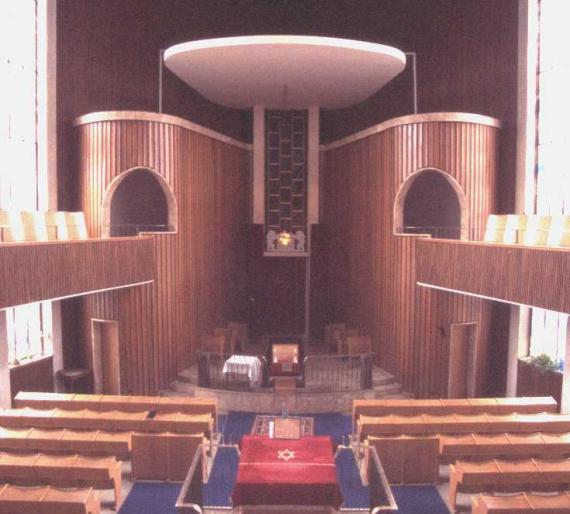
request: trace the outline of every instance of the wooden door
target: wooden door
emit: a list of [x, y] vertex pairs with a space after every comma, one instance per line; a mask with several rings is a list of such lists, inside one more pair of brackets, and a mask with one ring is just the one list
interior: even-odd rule
[[92, 319], [93, 366], [94, 384], [95, 393], [100, 394], [121, 394], [120, 381], [120, 363], [119, 340], [119, 330], [117, 321], [107, 320], [98, 320]]
[[465, 398], [474, 396], [475, 382], [475, 356], [478, 333], [478, 322], [469, 322], [467, 323], [457, 323], [451, 324], [450, 334], [449, 370], [448, 393], [448, 398]]

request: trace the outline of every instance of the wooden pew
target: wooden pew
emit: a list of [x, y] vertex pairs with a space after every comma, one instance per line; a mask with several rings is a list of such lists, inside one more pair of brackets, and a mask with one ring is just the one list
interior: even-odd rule
[[541, 494], [523, 493], [515, 495], [501, 496], [496, 496], [484, 494], [477, 495], [472, 497], [472, 514], [568, 514], [570, 511], [570, 493], [566, 492], [557, 494]]
[[375, 417], [361, 416], [357, 422], [357, 433], [362, 438], [372, 435], [383, 436], [404, 435], [494, 433], [570, 432], [570, 415], [542, 413], [544, 414], [517, 414], [497, 415], [489, 414], [467, 415], [451, 415], [435, 416], [423, 414], [416, 416], [406, 416], [390, 415]]
[[211, 414], [217, 426], [217, 398], [185, 397], [134, 396], [114, 395], [99, 395], [29, 392], [19, 391], [13, 401], [14, 407], [19, 408], [28, 407], [38, 409], [50, 409], [57, 408], [67, 410], [76, 410], [87, 409], [95, 411], [103, 411], [116, 410], [124, 412], [132, 412], [151, 411], [159, 413], [165, 413], [180, 412], [186, 414]]
[[544, 488], [549, 489], [556, 487], [567, 488], [570, 483], [570, 459], [552, 461], [535, 459], [527, 459], [515, 461], [495, 460], [480, 462], [469, 462], [459, 461], [455, 464], [450, 465], [449, 505], [455, 509], [457, 492], [468, 492], [509, 491], [514, 487], [519, 490], [523, 489], [536, 491]]
[[552, 457], [557, 458], [570, 456], [570, 433], [553, 434], [547, 433], [519, 434], [500, 433], [496, 434], [439, 435], [439, 454], [441, 463], [450, 463], [459, 460], [465, 460], [499, 458], [526, 458], [537, 457], [548, 458]]
[[183, 481], [186, 477], [197, 447], [204, 441], [204, 434], [144, 433], [134, 433], [132, 437], [132, 480], [160, 480]]
[[101, 514], [99, 495], [91, 488], [73, 489], [59, 489], [48, 486], [38, 487], [25, 487], [6, 484], [0, 486], [0, 514], [27, 514], [31, 513], [46, 514]]
[[202, 432], [209, 435], [213, 429], [213, 421], [210, 414], [186, 414], [178, 412], [157, 413], [153, 416], [150, 411], [134, 412], [112, 411], [94, 411], [86, 409], [78, 410], [64, 410], [56, 408], [47, 410], [26, 407], [18, 409], [0, 409], [0, 426], [15, 428], [31, 427], [52, 429], [56, 428], [83, 429], [87, 430], [96, 429], [114, 431], [167, 432], [188, 433], [192, 434]]
[[375, 447], [389, 483], [408, 484], [430, 483], [434, 484], [438, 482], [439, 470], [438, 439], [434, 436], [414, 436], [380, 437], [370, 436], [367, 440], [371, 446]]
[[483, 413], [496, 414], [508, 414], [512, 413], [529, 414], [546, 412], [551, 413], [557, 412], [558, 406], [556, 401], [551, 397], [520, 397], [516, 398], [476, 398], [454, 399], [353, 399], [353, 421], [355, 425], [360, 415], [373, 416], [382, 416], [391, 414], [408, 416], [424, 414], [438, 415], [451, 414], [479, 414]]
[[79, 431], [67, 429], [8, 428], [0, 427], [0, 450], [34, 451], [38, 452], [92, 454], [113, 456], [119, 459], [125, 459], [130, 457], [131, 447], [131, 432], [111, 432], [96, 430]]
[[114, 489], [115, 497], [115, 503], [119, 505], [121, 493], [121, 462], [112, 457], [89, 457], [77, 455], [59, 456], [40, 454], [19, 454], [4, 452], [0, 452], [0, 477], [4, 479], [18, 479], [40, 484], [47, 482], [52, 485], [88, 485], [95, 488], [106, 488], [110, 486]]

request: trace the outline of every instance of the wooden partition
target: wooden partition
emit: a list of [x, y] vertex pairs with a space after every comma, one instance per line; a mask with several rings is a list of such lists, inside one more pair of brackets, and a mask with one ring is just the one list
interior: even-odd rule
[[416, 284], [416, 241], [427, 236], [399, 233], [405, 194], [413, 180], [425, 170], [440, 172], [456, 192], [461, 210], [461, 236], [482, 232], [488, 215], [495, 210], [495, 184], [497, 169], [497, 144], [499, 123], [494, 119], [482, 116], [456, 113], [433, 113], [397, 118], [337, 142], [322, 147], [323, 207], [322, 218], [326, 249], [319, 250], [326, 255], [327, 281], [318, 281], [327, 291], [312, 295], [322, 304], [313, 306], [314, 311], [332, 313], [336, 319], [325, 319], [317, 313], [314, 317], [328, 323], [339, 319], [350, 320], [364, 333], [372, 335], [379, 365], [396, 375], [406, 389], [426, 397], [447, 397], [451, 324], [473, 322], [478, 324], [466, 387], [470, 396], [481, 395], [486, 373], [485, 364], [489, 334], [490, 304], [484, 300], [419, 288]]
[[110, 193], [124, 174], [136, 168], [143, 168], [169, 191], [169, 221], [175, 207], [174, 232], [154, 232], [155, 282], [138, 288], [91, 295], [85, 302], [84, 331], [85, 355], [90, 355], [90, 319], [115, 320], [119, 322], [121, 393], [152, 394], [175, 378], [177, 373], [191, 363], [202, 333], [211, 331], [222, 320], [240, 319], [236, 312], [241, 301], [245, 301], [244, 228], [249, 219], [248, 199], [250, 146], [176, 117], [151, 113], [126, 111], [90, 114], [76, 120], [80, 152], [79, 170], [82, 180], [82, 205], [90, 237], [97, 237], [104, 233], [109, 219]]

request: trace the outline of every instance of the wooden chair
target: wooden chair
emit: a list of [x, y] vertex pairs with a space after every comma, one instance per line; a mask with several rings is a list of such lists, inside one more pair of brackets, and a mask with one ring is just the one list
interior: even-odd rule
[[214, 336], [224, 336], [224, 354], [228, 354], [232, 355], [235, 353], [237, 342], [237, 333], [233, 329], [227, 328], [214, 328]]
[[346, 337], [357, 336], [359, 331], [356, 329], [335, 329], [333, 332], [334, 339], [336, 347], [337, 353], [341, 355], [347, 355], [346, 341]]
[[217, 353], [221, 355], [225, 355], [226, 343], [226, 337], [223, 335], [214, 335], [204, 334], [202, 337], [201, 350], [205, 352]]
[[249, 328], [247, 323], [243, 322], [230, 321], [226, 326], [230, 329], [236, 331], [236, 349], [239, 351], [244, 352], [247, 344], [249, 340]]
[[334, 331], [338, 329], [339, 330], [345, 330], [346, 328], [345, 323], [330, 323], [325, 325], [324, 340], [326, 347], [328, 351], [333, 353], [337, 353], [337, 348], [336, 343], [334, 337]]
[[372, 341], [370, 336], [347, 336], [346, 339], [346, 347], [348, 355], [359, 355], [373, 352], [372, 351]]
[[7, 484], [0, 486], [0, 514], [26, 514], [30, 513], [53, 514], [101, 514], [99, 495], [91, 488], [73, 489], [58, 489], [50, 486], [34, 487], [26, 487]]

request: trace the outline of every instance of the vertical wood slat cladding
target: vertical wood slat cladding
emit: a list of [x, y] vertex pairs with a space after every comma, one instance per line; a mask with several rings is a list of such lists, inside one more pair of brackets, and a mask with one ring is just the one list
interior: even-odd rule
[[192, 131], [186, 127], [160, 121], [116, 119], [86, 123], [78, 127], [81, 154], [80, 169], [82, 180], [82, 205], [90, 235], [98, 238], [102, 233], [102, 206], [105, 192], [111, 182], [122, 173], [135, 167], [149, 168], [160, 174], [169, 185], [178, 204], [177, 233], [154, 233], [153, 238], [155, 261], [155, 281], [151, 284], [119, 291], [93, 295], [85, 301], [84, 333], [90, 339], [90, 322], [92, 318], [119, 320], [122, 389], [124, 393], [151, 394], [171, 382], [179, 371], [190, 364], [201, 334], [234, 317], [234, 304], [245, 287], [245, 274], [241, 253], [246, 252], [240, 236], [248, 215], [249, 151]]
[[479, 321], [479, 344], [477, 350], [476, 393], [482, 389], [490, 312], [486, 301], [447, 293], [427, 290], [415, 284], [415, 248], [419, 235], [394, 235], [394, 202], [398, 191], [408, 176], [421, 169], [434, 168], [446, 172], [458, 182], [465, 194], [469, 232], [481, 232], [488, 214], [495, 210], [494, 189], [495, 185], [497, 128], [490, 125], [454, 120], [452, 121], [409, 121], [388, 128], [368, 137], [323, 151], [323, 219], [328, 235], [330, 294], [337, 305], [347, 304], [342, 321], [356, 324], [361, 331], [368, 333], [373, 337], [379, 365], [394, 373], [407, 389], [421, 396], [445, 396], [447, 392], [447, 371], [449, 356], [449, 328], [452, 322]]

